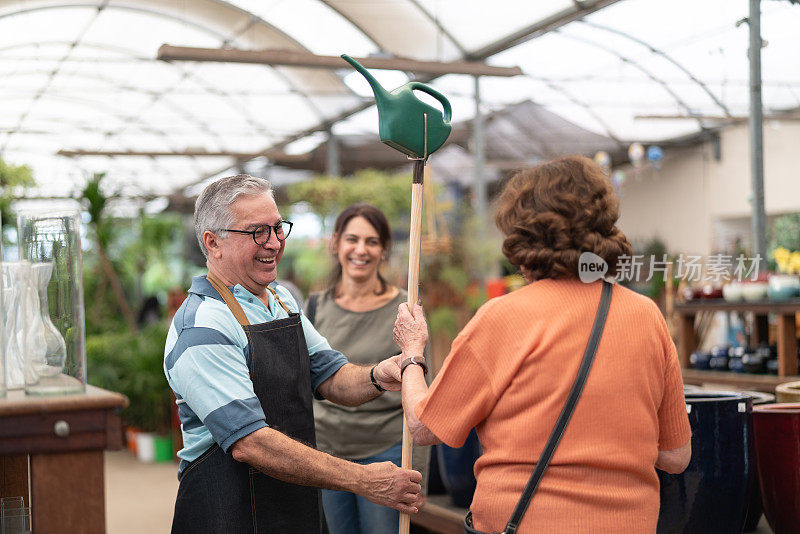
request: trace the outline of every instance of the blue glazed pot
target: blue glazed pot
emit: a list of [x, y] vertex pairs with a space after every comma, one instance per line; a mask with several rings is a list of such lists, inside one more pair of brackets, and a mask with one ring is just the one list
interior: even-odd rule
[[437, 446], [439, 469], [443, 483], [449, 494], [454, 505], [467, 509], [471, 504], [476, 486], [476, 480], [474, 474], [474, 463], [482, 453], [476, 431], [472, 428], [463, 446], [458, 448], [453, 448], [443, 444]]
[[690, 354], [690, 363], [695, 369], [706, 370], [710, 369], [710, 360], [712, 356], [711, 353], [707, 353], [696, 351]]
[[445, 494], [447, 491], [443, 483], [440, 473], [438, 458], [438, 451], [439, 445], [431, 445], [428, 478], [428, 495], [434, 495]]
[[681, 475], [672, 475], [659, 471], [661, 503], [657, 532], [661, 534], [726, 534], [742, 532], [747, 510], [748, 489], [753, 475], [752, 456], [752, 400], [749, 396], [726, 392], [697, 391], [685, 393], [687, 408], [692, 431], [692, 458], [686, 470]]

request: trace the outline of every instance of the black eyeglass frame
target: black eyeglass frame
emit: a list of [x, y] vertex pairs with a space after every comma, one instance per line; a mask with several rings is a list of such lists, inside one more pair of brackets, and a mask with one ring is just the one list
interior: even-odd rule
[[[285, 241], [290, 235], [293, 225], [292, 221], [283, 220], [273, 225], [260, 225], [252, 230], [250, 231], [231, 229], [219, 229], [222, 231], [251, 235], [253, 240], [258, 246], [262, 246], [268, 242], [271, 236], [271, 232], [275, 231], [277, 239], [280, 241]], [[283, 238], [277, 237], [278, 226], [279, 227], [288, 223], [288, 231], [286, 231]], [[256, 233], [263, 228], [266, 228], [266, 236], [262, 242], [259, 242], [256, 238]]]

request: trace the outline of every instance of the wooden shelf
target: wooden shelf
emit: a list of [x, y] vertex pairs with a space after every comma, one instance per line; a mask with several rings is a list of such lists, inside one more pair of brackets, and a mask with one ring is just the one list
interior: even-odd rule
[[682, 369], [684, 383], [695, 385], [706, 385], [715, 384], [742, 389], [760, 391], [774, 393], [776, 386], [782, 383], [796, 380], [800, 380], [800, 376], [792, 376], [780, 377], [773, 375], [766, 375], [743, 373], [689, 369]]
[[752, 302], [730, 302], [723, 299], [698, 299], [682, 303], [676, 303], [673, 307], [678, 314], [695, 314], [699, 312], [710, 311], [726, 311], [749, 312], [760, 314], [774, 313], [779, 314], [796, 313], [800, 312], [800, 297], [782, 301], [776, 301], [764, 300]]
[[[698, 315], [709, 312], [734, 312], [751, 313], [761, 318], [761, 322], [766, 326], [766, 314], [777, 314], [777, 332], [778, 376], [773, 378], [779, 383], [788, 381], [798, 375], [796, 314], [800, 312], [800, 298], [782, 301], [730, 302], [720, 299], [697, 300], [674, 305], [674, 309], [678, 316], [678, 341], [677, 346], [679, 359], [684, 372], [684, 379], [695, 376], [686, 371], [702, 373], [693, 378], [699, 380], [709, 376], [715, 376], [729, 384], [744, 387], [748, 384], [760, 385], [759, 378], [765, 379], [764, 384], [770, 384], [770, 378], [744, 374], [718, 372], [720, 375], [709, 375], [710, 371], [698, 371], [690, 369], [689, 356], [697, 348], [698, 342], [695, 326], [695, 320]], [[762, 389], [768, 386], [762, 385]]]

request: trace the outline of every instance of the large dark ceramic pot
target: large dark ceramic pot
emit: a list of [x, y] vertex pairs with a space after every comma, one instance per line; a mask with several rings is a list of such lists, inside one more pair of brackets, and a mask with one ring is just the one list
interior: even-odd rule
[[437, 449], [440, 446], [436, 445], [432, 445], [431, 448], [428, 475], [428, 482], [427, 493], [430, 495], [446, 494], [446, 489], [443, 484], [440, 472]]
[[[758, 482], [758, 470], [754, 448], [751, 448], [751, 462], [753, 469], [753, 474], [748, 489], [748, 505], [744, 528], [744, 532], [752, 532], [757, 529], [763, 510], [760, 492]], [[739, 393], [750, 396], [754, 406], [759, 405], [770, 404], [775, 402], [775, 395], [773, 394], [756, 391], [739, 391]]]
[[657, 530], [659, 534], [721, 534], [740, 533], [744, 525], [747, 503], [747, 493], [752, 473], [750, 450], [752, 443], [752, 400], [748, 396], [727, 392], [697, 391], [685, 393], [687, 408], [692, 431], [692, 458], [686, 470], [681, 475], [672, 475], [658, 470], [660, 483], [661, 505]]
[[476, 430], [472, 429], [463, 446], [458, 448], [453, 448], [443, 444], [437, 446], [439, 469], [443, 483], [454, 505], [467, 509], [471, 504], [476, 486], [476, 480], [474, 474], [474, 463], [482, 453]]
[[755, 408], [753, 413], [756, 457], [759, 470], [759, 483], [765, 515], [770, 526], [776, 534], [800, 533], [800, 403], [763, 405]]

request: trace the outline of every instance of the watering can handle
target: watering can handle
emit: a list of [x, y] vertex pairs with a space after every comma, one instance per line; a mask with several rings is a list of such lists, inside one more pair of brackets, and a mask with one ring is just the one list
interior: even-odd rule
[[426, 93], [433, 97], [442, 104], [444, 112], [444, 122], [449, 123], [451, 119], [451, 105], [445, 96], [429, 86], [421, 82], [412, 81], [407, 85], [413, 90], [418, 90]]

